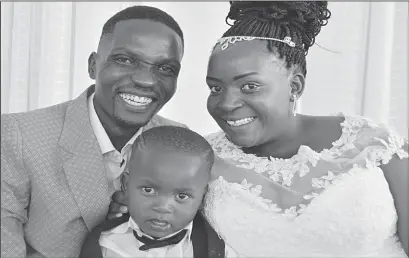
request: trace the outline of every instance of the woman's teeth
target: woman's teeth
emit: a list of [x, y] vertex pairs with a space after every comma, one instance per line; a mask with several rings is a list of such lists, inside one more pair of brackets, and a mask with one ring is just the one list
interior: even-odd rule
[[256, 118], [254, 117], [249, 117], [247, 118], [246, 118], [238, 120], [227, 120], [226, 122], [231, 126], [236, 127], [234, 126], [239, 126], [247, 124], [251, 122]]
[[123, 93], [120, 93], [119, 96], [126, 102], [131, 105], [136, 106], [142, 106], [150, 104], [152, 101], [152, 99], [147, 97], [140, 97], [135, 95]]

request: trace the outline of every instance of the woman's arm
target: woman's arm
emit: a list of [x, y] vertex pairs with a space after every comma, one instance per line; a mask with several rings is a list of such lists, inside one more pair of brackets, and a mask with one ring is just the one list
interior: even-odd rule
[[[393, 197], [398, 216], [397, 229], [400, 240], [407, 255], [409, 256], [409, 189], [409, 162], [408, 158], [401, 159], [395, 155], [391, 160], [390, 160], [388, 164], [381, 166]], [[407, 142], [402, 148], [408, 153], [408, 145]]]

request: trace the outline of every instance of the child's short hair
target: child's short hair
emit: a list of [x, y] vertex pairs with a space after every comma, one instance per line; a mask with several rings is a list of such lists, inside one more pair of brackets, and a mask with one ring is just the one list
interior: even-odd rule
[[191, 154], [196, 154], [203, 158], [210, 171], [214, 162], [214, 153], [210, 145], [202, 136], [195, 132], [184, 127], [170, 126], [158, 126], [160, 127], [155, 127], [143, 132], [135, 141], [132, 148], [132, 153], [148, 148], [149, 149], [155, 149], [159, 151], [174, 151], [183, 152]]

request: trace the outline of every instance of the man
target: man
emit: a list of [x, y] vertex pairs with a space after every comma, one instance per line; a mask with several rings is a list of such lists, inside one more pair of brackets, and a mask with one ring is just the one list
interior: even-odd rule
[[1, 257], [78, 257], [82, 243], [87, 233], [104, 220], [107, 214], [111, 196], [114, 191], [120, 190], [120, 175], [126, 169], [132, 143], [141, 132], [149, 128], [161, 125], [184, 126], [161, 117], [156, 114], [170, 99], [174, 95], [183, 52], [183, 33], [175, 20], [163, 11], [155, 8], [143, 6], [134, 6], [117, 13], [104, 25], [97, 52], [92, 53], [89, 58], [89, 76], [95, 80], [95, 85], [91, 86], [76, 99], [51, 107], [23, 113], [1, 115]]

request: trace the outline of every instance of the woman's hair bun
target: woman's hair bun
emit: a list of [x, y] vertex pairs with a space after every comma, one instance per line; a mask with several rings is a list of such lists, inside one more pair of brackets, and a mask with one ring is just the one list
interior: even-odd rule
[[332, 13], [327, 9], [327, 1], [230, 1], [230, 10], [226, 18], [226, 22], [230, 25], [227, 20], [232, 20], [234, 24], [244, 20], [257, 18], [259, 20], [276, 24], [277, 26], [284, 25], [297, 30], [301, 33], [303, 43], [307, 48], [314, 44], [315, 38], [319, 33], [322, 26], [325, 26]]

